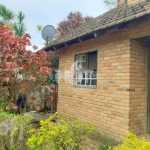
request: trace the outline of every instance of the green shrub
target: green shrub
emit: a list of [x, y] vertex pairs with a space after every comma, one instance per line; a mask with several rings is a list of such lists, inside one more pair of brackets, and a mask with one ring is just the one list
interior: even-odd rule
[[28, 144], [30, 148], [36, 150], [42, 150], [40, 149], [47, 150], [51, 149], [54, 150], [62, 150], [60, 149], [66, 150], [68, 149], [73, 150], [77, 150], [81, 149], [81, 146], [86, 139], [86, 136], [92, 132], [94, 131], [94, 130], [93, 126], [84, 124], [84, 123], [75, 119], [70, 118], [66, 119], [68, 118], [57, 117], [57, 118], [56, 122], [53, 121], [56, 116], [57, 112], [55, 115], [49, 117], [48, 119], [40, 121], [40, 125], [41, 125], [40, 129], [34, 129], [30, 130], [30, 138], [28, 139], [27, 146]]
[[148, 142], [144, 139], [146, 138], [142, 138], [140, 141], [137, 137], [137, 136], [131, 133], [129, 133], [128, 132], [127, 137], [123, 143], [123, 144], [120, 145], [112, 149], [115, 150], [150, 150], [150, 142]]
[[102, 144], [101, 144], [99, 148], [99, 150], [112, 150], [112, 148], [110, 146], [106, 146]]
[[4, 111], [5, 111], [6, 106], [10, 103], [6, 101], [7, 102], [3, 101], [0, 100], [0, 109]]
[[1, 107], [5, 107], [10, 103], [8, 102], [3, 102], [5, 101], [1, 102]]
[[21, 146], [24, 145], [25, 137], [27, 134], [27, 130], [28, 132], [31, 128], [31, 121], [32, 117], [31, 116], [19, 115], [7, 114], [9, 113], [3, 112], [1, 110], [0, 115], [0, 139], [1, 143], [0, 146], [0, 150], [6, 149], [10, 150], [15, 149], [13, 150], [17, 150], [21, 149]]

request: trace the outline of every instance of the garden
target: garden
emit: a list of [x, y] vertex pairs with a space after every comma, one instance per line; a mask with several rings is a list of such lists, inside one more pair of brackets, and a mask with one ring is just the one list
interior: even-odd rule
[[[52, 88], [51, 85], [50, 75], [52, 71], [51, 65], [47, 58], [47, 55], [45, 51], [34, 52], [26, 50], [26, 46], [30, 45], [30, 38], [31, 38], [29, 34], [24, 34], [23, 26], [22, 22], [25, 16], [20, 12], [18, 16], [20, 19], [19, 27], [15, 23], [13, 27], [16, 29], [16, 32], [12, 31], [7, 21], [5, 22], [7, 26], [4, 24], [0, 26], [0, 150], [81, 150], [79, 149], [88, 150], [92, 149], [103, 150], [146, 150], [150, 149], [150, 143], [143, 138], [140, 141], [133, 133], [128, 133], [122, 144], [115, 147], [106, 146], [101, 143], [94, 142], [89, 138], [92, 133], [96, 130], [93, 125], [85, 123], [72, 117], [66, 116], [62, 116], [58, 113], [51, 114], [49, 113], [48, 117], [44, 119], [43, 118], [36, 122], [32, 120], [34, 119], [33, 114], [35, 113], [37, 114], [46, 110], [47, 100], [51, 98], [52, 93], [50, 89]], [[33, 46], [34, 50], [38, 47]], [[4, 10], [6, 8], [2, 6]], [[18, 29], [20, 29], [20, 33]]]

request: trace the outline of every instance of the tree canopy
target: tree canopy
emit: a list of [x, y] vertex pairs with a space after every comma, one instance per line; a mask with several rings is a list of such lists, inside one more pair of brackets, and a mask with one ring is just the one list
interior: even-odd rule
[[84, 23], [85, 22], [89, 21], [90, 20], [94, 18], [90, 16], [86, 16], [84, 17], [81, 12], [77, 11], [78, 12], [71, 12], [67, 15], [66, 19], [63, 19], [65, 20], [59, 22], [58, 24], [57, 31], [57, 38], [59, 38], [63, 36], [70, 31], [76, 28], [80, 25]]

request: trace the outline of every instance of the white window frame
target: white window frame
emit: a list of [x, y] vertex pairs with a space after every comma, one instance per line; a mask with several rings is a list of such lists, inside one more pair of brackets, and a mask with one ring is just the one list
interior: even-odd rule
[[[76, 59], [76, 64], [75, 69], [85, 69], [87, 66], [87, 55], [85, 54], [80, 54], [82, 55], [77, 55], [75, 59]], [[81, 59], [78, 60], [77, 58], [82, 58], [80, 57], [85, 57], [85, 60], [79, 60]], [[84, 68], [83, 66], [79, 66], [77, 65], [82, 63], [85, 63]]]
[[[87, 65], [88, 67], [88, 53], [84, 54], [80, 54], [75, 56], [75, 62], [76, 66], [75, 64], [74, 75], [74, 86], [81, 87], [83, 87], [96, 88], [97, 84], [97, 68], [89, 69], [88, 69]], [[82, 62], [80, 63], [85, 62], [85, 67], [78, 67], [78, 59], [76, 58], [80, 57], [84, 56], [85, 56], [86, 60], [84, 61], [79, 61]], [[94, 81], [95, 79], [95, 83], [96, 84], [92, 85], [92, 81]], [[84, 84], [82, 83], [84, 80]]]

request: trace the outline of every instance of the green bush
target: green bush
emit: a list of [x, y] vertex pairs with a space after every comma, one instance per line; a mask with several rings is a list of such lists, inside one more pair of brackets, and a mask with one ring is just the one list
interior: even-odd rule
[[86, 139], [87, 135], [94, 131], [94, 130], [93, 126], [84, 124], [84, 123], [75, 119], [70, 118], [66, 119], [68, 118], [57, 117], [56, 123], [55, 121], [53, 121], [55, 118], [57, 113], [54, 115], [49, 117], [48, 119], [40, 121], [40, 125], [41, 125], [40, 129], [34, 129], [30, 130], [30, 137], [27, 142], [27, 144], [31, 149], [38, 150], [42, 150], [40, 149], [47, 150], [51, 149], [54, 150], [69, 150], [67, 149], [74, 150], [80, 150], [83, 143]]
[[6, 101], [7, 102], [3, 101], [0, 100], [0, 109], [4, 111], [5, 111], [6, 106], [10, 103]]
[[99, 150], [111, 150], [113, 149], [109, 146], [106, 146], [102, 144], [99, 146]]
[[8, 102], [3, 102], [5, 101], [1, 102], [1, 107], [5, 107], [10, 103]]
[[0, 111], [0, 139], [1, 143], [0, 146], [0, 150], [6, 149], [11, 150], [20, 150], [22, 146], [23, 144], [24, 146], [25, 137], [27, 134], [27, 130], [28, 132], [31, 128], [31, 121], [32, 117], [31, 116], [19, 115], [15, 115]]
[[150, 142], [148, 142], [144, 139], [146, 138], [142, 138], [141, 140], [137, 138], [137, 136], [131, 133], [129, 133], [128, 132], [127, 137], [124, 141], [123, 144], [120, 145], [112, 149], [115, 150], [150, 150]]

